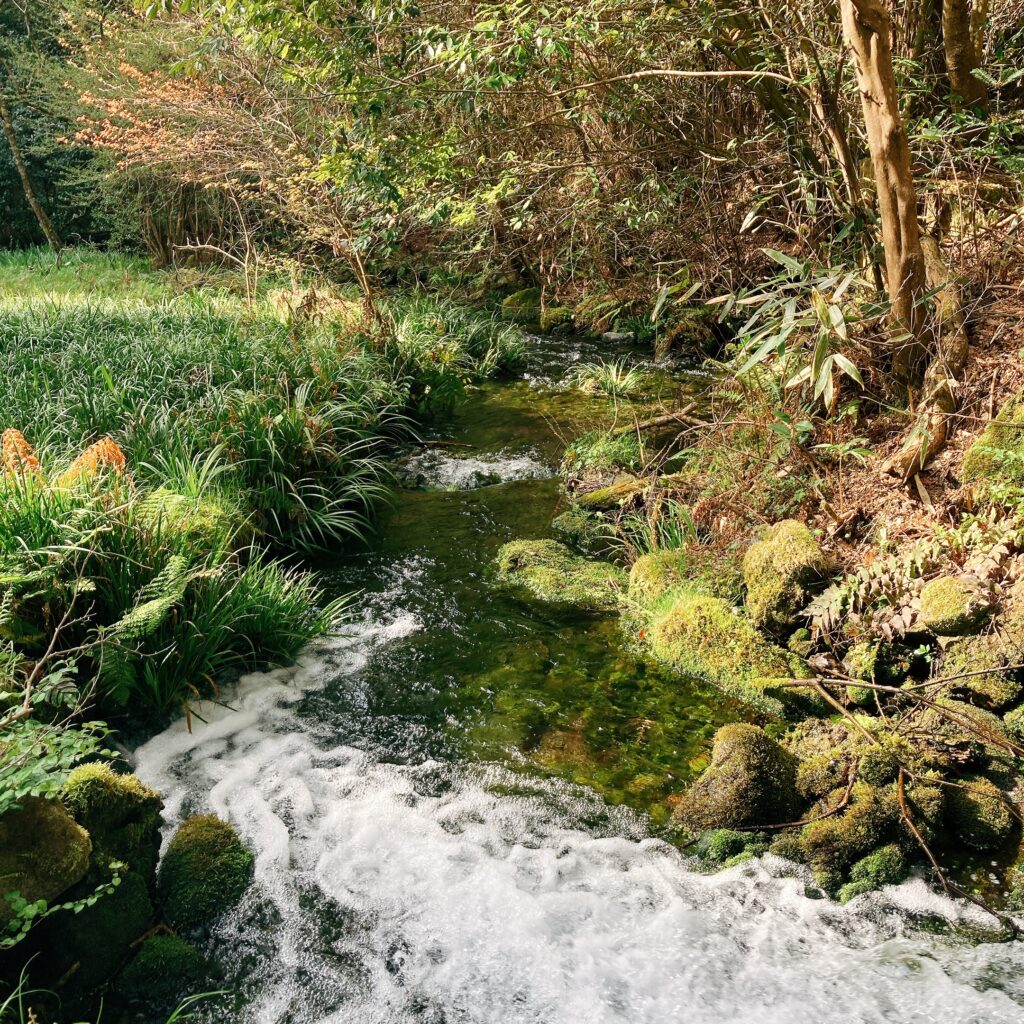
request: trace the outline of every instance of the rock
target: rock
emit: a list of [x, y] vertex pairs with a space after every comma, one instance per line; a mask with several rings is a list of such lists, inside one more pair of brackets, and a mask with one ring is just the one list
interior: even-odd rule
[[565, 542], [582, 551], [591, 551], [603, 543], [607, 545], [610, 531], [609, 524], [598, 515], [573, 507], [562, 513], [551, 522], [552, 530], [560, 536]]
[[884, 885], [897, 884], [904, 880], [908, 872], [908, 867], [905, 855], [897, 844], [888, 844], [875, 851], [854, 864], [850, 871], [850, 881], [841, 887], [838, 894], [839, 901], [843, 904], [866, 892], [875, 890]]
[[799, 690], [774, 687], [779, 680], [806, 677], [807, 669], [795, 656], [771, 643], [751, 623], [724, 600], [692, 591], [680, 591], [666, 609], [656, 616], [646, 633], [653, 654], [683, 674], [703, 678], [773, 714], [782, 714], [785, 705], [799, 706], [803, 700]]
[[1005, 844], [1014, 830], [1015, 819], [1003, 794], [990, 780], [980, 776], [962, 778], [960, 786], [950, 788], [946, 801], [946, 819], [950, 828], [959, 840], [972, 849], [984, 852], [997, 850]]
[[556, 306], [545, 308], [540, 315], [539, 324], [543, 332], [554, 332], [560, 330], [571, 330], [573, 325], [573, 310], [567, 307]]
[[180, 826], [171, 841], [160, 865], [158, 888], [163, 911], [169, 923], [177, 929], [192, 929], [207, 926], [237, 903], [252, 880], [253, 870], [253, 856], [241, 842], [234, 827], [212, 815], [190, 817]]
[[816, 539], [805, 525], [795, 520], [784, 520], [774, 525], [761, 540], [751, 546], [743, 560], [743, 573], [747, 591], [747, 612], [756, 625], [780, 633], [796, 624], [800, 611], [805, 607], [814, 588], [825, 580], [828, 570], [828, 563]]
[[1024, 693], [1024, 687], [1019, 678], [1019, 670], [1006, 671], [1009, 667], [1024, 663], [1024, 617], [1014, 608], [999, 619], [993, 632], [958, 639], [948, 644], [936, 674], [942, 677], [960, 677], [946, 684], [943, 692], [955, 698], [959, 697], [993, 711], [999, 711], [1017, 702]]
[[1024, 740], [1024, 705], [1007, 713], [1004, 718], [1004, 724], [1009, 733], [1018, 741]]
[[147, 938], [134, 958], [122, 972], [115, 988], [119, 995], [130, 1002], [142, 1004], [164, 1013], [174, 1008], [180, 1000], [201, 990], [207, 977], [208, 969], [205, 961], [199, 950], [177, 935], [158, 934]]
[[978, 632], [991, 615], [990, 603], [974, 582], [958, 576], [944, 576], [928, 582], [921, 591], [919, 615], [922, 625], [938, 636], [964, 636]]
[[617, 607], [619, 595], [626, 582], [625, 572], [609, 563], [589, 560], [576, 554], [563, 544], [553, 540], [518, 540], [504, 545], [498, 552], [498, 571], [502, 578], [524, 586], [540, 599], [559, 604], [571, 605], [594, 611], [608, 611]]
[[541, 313], [541, 292], [539, 288], [534, 287], [520, 290], [506, 296], [501, 305], [503, 315], [509, 319], [519, 322], [535, 324], [539, 322]]
[[635, 331], [608, 331], [601, 334], [601, 342], [608, 344], [625, 344], [634, 343], [636, 339]]
[[676, 811], [676, 819], [692, 832], [752, 826], [767, 826], [793, 820], [798, 810], [795, 786], [796, 761], [758, 726], [736, 723], [721, 727], [715, 735], [711, 763], [697, 781], [683, 794]]
[[963, 464], [963, 480], [973, 484], [981, 496], [997, 495], [999, 491], [1014, 493], [1024, 488], [1024, 393], [1015, 396], [1004, 404], [995, 420], [991, 421], [980, 436], [965, 453]]
[[[71, 816], [59, 801], [36, 798], [26, 798], [19, 809], [9, 811], [0, 818], [0, 896], [17, 891], [28, 902], [45, 901], [51, 903], [82, 879], [88, 870], [92, 845], [89, 835]], [[0, 897], [0, 924], [6, 924], [13, 915], [9, 901]]]
[[119, 774], [103, 763], [90, 763], [74, 769], [64, 783], [61, 793], [63, 802], [76, 821], [90, 833], [94, 849], [94, 861], [99, 865], [101, 877], [108, 878], [107, 865], [112, 860], [123, 862], [151, 883], [154, 876], [159, 849], [162, 802], [158, 794], [132, 774]]
[[660, 549], [639, 557], [630, 569], [628, 595], [630, 601], [643, 608], [649, 608], [656, 604], [664, 595], [687, 583], [687, 568], [688, 562], [684, 549]]
[[650, 487], [649, 481], [631, 476], [627, 476], [608, 485], [575, 497], [576, 503], [582, 508], [594, 511], [609, 511], [620, 508], [646, 494]]

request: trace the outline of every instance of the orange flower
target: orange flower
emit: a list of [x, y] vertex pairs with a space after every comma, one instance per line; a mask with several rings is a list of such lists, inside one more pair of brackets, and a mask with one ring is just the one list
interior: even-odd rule
[[0, 440], [0, 447], [4, 468], [10, 473], [17, 475], [23, 475], [29, 473], [36, 474], [41, 472], [41, 466], [31, 446], [19, 430], [11, 428], [4, 431]]
[[84, 450], [58, 479], [58, 483], [64, 486], [93, 477], [104, 471], [110, 471], [119, 475], [124, 471], [126, 464], [125, 455], [118, 445], [110, 437], [105, 437]]

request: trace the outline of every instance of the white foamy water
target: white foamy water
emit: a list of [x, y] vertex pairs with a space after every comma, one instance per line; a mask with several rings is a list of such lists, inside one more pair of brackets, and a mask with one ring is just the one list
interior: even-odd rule
[[454, 455], [434, 449], [404, 459], [396, 468], [397, 481], [404, 487], [431, 490], [470, 490], [506, 482], [550, 478], [554, 476], [554, 470], [532, 453], [496, 453], [477, 456]]
[[842, 907], [804, 896], [804, 880], [793, 866], [769, 857], [711, 877], [694, 872], [674, 848], [645, 836], [643, 821], [628, 811], [606, 809], [583, 789], [532, 781], [498, 766], [382, 763], [368, 752], [334, 742], [327, 724], [300, 712], [303, 699], [340, 674], [356, 679], [374, 648], [416, 630], [415, 618], [402, 615], [384, 624], [370, 623], [302, 658], [296, 668], [243, 678], [230, 709], [209, 706], [190, 734], [180, 722], [139, 749], [137, 772], [166, 795], [169, 824], [190, 813], [212, 811], [233, 822], [257, 855], [255, 887], [216, 936], [229, 984], [244, 992], [247, 1008], [230, 1020], [246, 1024], [341, 1022], [356, 1024], [830, 1024], [877, 1023], [1019, 1024], [1024, 1017], [1024, 945], [971, 944], [915, 932], [905, 911], [929, 911], [954, 919], [970, 915], [917, 882]]

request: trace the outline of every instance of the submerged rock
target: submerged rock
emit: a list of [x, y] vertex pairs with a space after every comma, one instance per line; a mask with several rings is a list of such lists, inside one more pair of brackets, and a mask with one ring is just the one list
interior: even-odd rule
[[177, 830], [161, 862], [159, 876], [159, 892], [164, 913], [169, 923], [177, 929], [191, 929], [208, 926], [238, 902], [252, 880], [254, 857], [242, 843], [234, 827], [211, 814], [187, 819]]
[[956, 576], [945, 576], [928, 582], [922, 589], [920, 597], [920, 618], [922, 625], [938, 636], [963, 636], [976, 633], [991, 615], [991, 605], [975, 582]]
[[769, 630], [780, 632], [796, 624], [800, 612], [807, 603], [814, 587], [824, 581], [828, 571], [828, 563], [817, 540], [805, 525], [795, 520], [784, 520], [771, 527], [765, 536], [750, 547], [743, 561], [743, 573], [747, 591], [747, 610], [754, 623]]
[[757, 726], [737, 723], [721, 727], [715, 735], [711, 763], [698, 780], [683, 794], [676, 811], [676, 819], [691, 832], [777, 824], [793, 820], [799, 808], [795, 788], [796, 760]]
[[590, 560], [576, 554], [563, 544], [553, 540], [517, 540], [504, 545], [498, 553], [498, 568], [500, 577], [524, 586], [542, 600], [598, 611], [614, 610], [626, 580], [624, 571], [608, 563]]

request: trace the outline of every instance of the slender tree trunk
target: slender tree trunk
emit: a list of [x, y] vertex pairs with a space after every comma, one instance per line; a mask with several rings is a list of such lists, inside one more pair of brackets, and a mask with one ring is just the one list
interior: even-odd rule
[[917, 198], [911, 168], [909, 145], [899, 111], [891, 48], [891, 19], [883, 0], [840, 0], [844, 34], [853, 52], [874, 173], [886, 266], [886, 282], [895, 326], [905, 336], [894, 355], [894, 371], [904, 383], [919, 382], [928, 349], [926, 341], [926, 314], [919, 301], [926, 291], [925, 268], [917, 216]]
[[973, 7], [969, 0], [943, 0], [942, 9], [943, 42], [947, 74], [954, 97], [967, 106], [986, 108], [988, 99], [986, 87], [972, 72], [980, 66], [981, 58], [980, 46], [974, 32], [981, 29], [975, 22], [980, 19], [983, 24], [985, 5], [979, 0], [975, 0]]
[[53, 252], [59, 255], [62, 248], [62, 243], [57, 232], [37, 197], [28, 174], [27, 168], [14, 129], [12, 117], [5, 97], [0, 92], [0, 117], [16, 168], [20, 178], [26, 199], [34, 214]]

